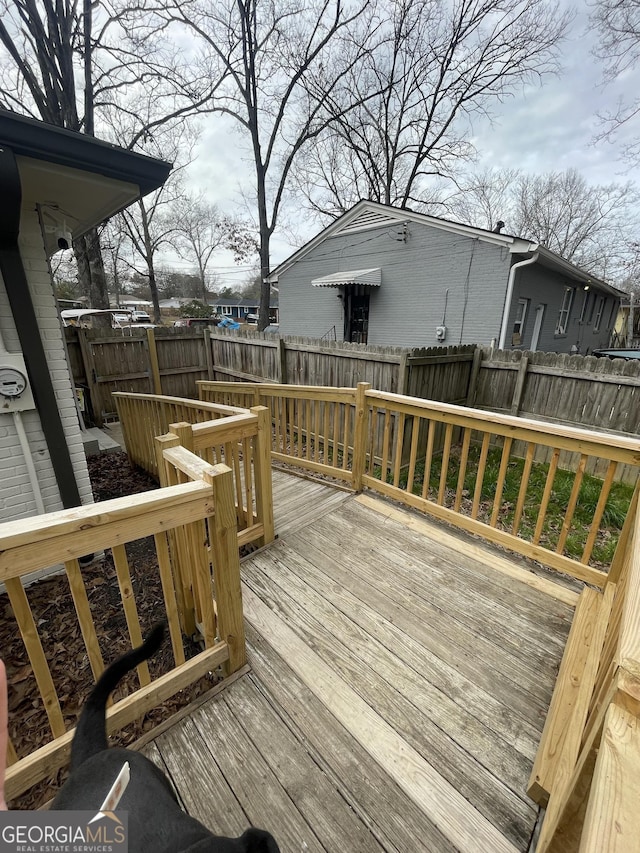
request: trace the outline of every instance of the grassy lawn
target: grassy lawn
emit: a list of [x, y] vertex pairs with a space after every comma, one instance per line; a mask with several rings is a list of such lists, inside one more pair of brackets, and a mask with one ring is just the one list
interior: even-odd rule
[[[633, 493], [633, 487], [622, 483], [613, 483], [590, 561], [593, 566], [606, 567], [610, 564]], [[577, 503], [564, 549], [565, 555], [580, 560], [600, 495], [603, 481], [596, 477], [584, 474]], [[555, 475], [540, 542], [545, 547], [555, 550], [574, 483], [575, 473], [558, 469]], [[534, 462], [529, 476], [523, 512], [518, 534], [521, 538], [531, 541], [536, 527], [549, 465]], [[511, 532], [523, 473], [524, 459], [512, 457], [508, 464], [497, 527]], [[490, 448], [483, 480], [478, 520], [488, 523], [491, 517], [502, 452], [501, 448]], [[464, 482], [461, 512], [470, 516], [472, 506], [480, 448], [476, 445], [470, 448]], [[460, 448], [452, 448], [447, 471], [445, 505], [452, 507], [457, 489], [460, 464]], [[437, 456], [433, 460], [429, 474], [429, 500], [437, 500], [440, 478], [441, 457]], [[412, 489], [413, 494], [422, 494], [425, 472], [423, 462], [417, 464]], [[399, 486], [406, 491], [408, 472], [405, 467], [401, 473]], [[377, 465], [373, 476], [380, 478], [381, 470]], [[393, 476], [390, 472], [385, 479], [389, 483], [393, 483]]]

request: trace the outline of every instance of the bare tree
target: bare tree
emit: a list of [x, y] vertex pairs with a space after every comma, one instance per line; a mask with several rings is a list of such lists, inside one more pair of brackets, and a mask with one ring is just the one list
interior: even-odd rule
[[434, 202], [428, 186], [436, 178], [450, 179], [462, 160], [469, 160], [475, 153], [470, 138], [470, 119], [491, 114], [492, 105], [506, 98], [521, 84], [556, 70], [558, 48], [571, 16], [558, 13], [556, 5], [543, 0], [400, 0], [390, 5], [390, 18], [385, 27], [387, 36], [341, 79], [341, 85], [332, 91], [329, 105], [334, 115], [313, 150], [306, 153], [303, 176], [297, 178], [313, 210], [333, 216], [346, 210], [360, 197], [403, 207]]
[[632, 182], [591, 185], [574, 169], [529, 176], [516, 170], [485, 169], [462, 180], [460, 192], [446, 203], [450, 215], [475, 226], [493, 229], [499, 220], [505, 222], [505, 232], [534, 239], [566, 259], [602, 277], [619, 278], [624, 276], [633, 252], [632, 245], [640, 222], [637, 211], [638, 193]]
[[202, 53], [202, 73], [215, 83], [222, 81], [209, 108], [235, 120], [250, 150], [253, 169], [262, 284], [259, 329], [268, 325], [269, 306], [270, 242], [280, 214], [293, 164], [299, 154], [321, 131], [329, 119], [326, 108], [342, 78], [365, 52], [366, 36], [352, 40], [352, 31], [369, 7], [369, 0], [356, 0], [352, 7], [347, 7], [339, 0], [277, 0], [267, 3], [256, 0], [222, 0], [213, 4], [200, 0], [175, 3], [170, 12], [158, 11], [163, 17], [188, 28], [197, 37]]
[[[637, 68], [640, 61], [640, 3], [636, 0], [598, 0], [592, 7], [591, 23], [600, 37], [594, 51], [595, 56], [604, 62], [604, 81], [610, 83], [623, 73]], [[602, 123], [602, 131], [595, 139], [612, 138], [624, 127], [632, 127], [640, 114], [640, 96], [620, 101], [616, 109], [600, 116]], [[631, 163], [636, 165], [640, 159], [640, 136], [637, 135], [623, 146], [624, 157]]]
[[[140, 149], [158, 127], [192, 113], [211, 98], [212, 89], [180, 61], [180, 51], [159, 33], [141, 40], [137, 34], [138, 6], [127, 6], [127, 0], [107, 0], [98, 4], [85, 0], [83, 4], [68, 0], [0, 0], [0, 106], [36, 117], [70, 130], [93, 135], [96, 122], [102, 136], [126, 147]], [[97, 229], [93, 229], [73, 244], [82, 287], [94, 307], [109, 307], [104, 268]], [[114, 118], [120, 111], [129, 118], [127, 135], [113, 132]]]
[[448, 216], [465, 223], [490, 230], [494, 229], [500, 221], [506, 223], [506, 231], [514, 234], [517, 227], [513, 193], [514, 187], [522, 173], [516, 169], [500, 169], [485, 167], [458, 177], [458, 190], [442, 201]]
[[199, 293], [193, 294], [206, 302], [207, 296], [207, 272], [209, 264], [215, 252], [223, 248], [232, 251], [237, 263], [242, 262], [257, 252], [258, 244], [248, 225], [237, 218], [221, 215], [217, 207], [207, 203], [201, 195], [196, 197], [185, 195], [178, 199], [172, 210], [172, 214], [176, 224], [176, 236], [175, 247], [182, 258], [192, 262], [196, 268], [200, 286]]

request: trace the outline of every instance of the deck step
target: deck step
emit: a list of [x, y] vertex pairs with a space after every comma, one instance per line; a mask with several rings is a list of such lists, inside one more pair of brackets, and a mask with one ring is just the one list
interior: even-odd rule
[[577, 761], [591, 697], [594, 687], [610, 614], [615, 586], [609, 583], [604, 593], [587, 587], [581, 592], [562, 660], [543, 732], [529, 782], [528, 795], [539, 804], [546, 806], [553, 791], [561, 787], [571, 775]]

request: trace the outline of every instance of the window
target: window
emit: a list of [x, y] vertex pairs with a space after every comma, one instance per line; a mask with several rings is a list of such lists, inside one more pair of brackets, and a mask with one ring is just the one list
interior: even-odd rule
[[230, 306], [220, 306], [220, 313], [223, 315], [232, 315], [232, 307]]
[[512, 346], [521, 346], [522, 344], [527, 314], [529, 299], [519, 299], [517, 306], [516, 317], [514, 323], [512, 338]]
[[580, 324], [587, 322], [587, 311], [590, 298], [592, 294], [587, 290], [585, 290], [583, 298], [582, 306], [579, 321]]
[[615, 321], [617, 317], [618, 310], [619, 304], [614, 297], [612, 301], [612, 306], [607, 327], [609, 330], [613, 329]]
[[606, 301], [606, 297], [600, 295], [597, 300], [595, 315], [594, 328], [594, 332], [598, 332], [600, 328], [601, 323], [605, 305]]
[[565, 287], [562, 304], [560, 310], [556, 327], [555, 334], [560, 336], [568, 334], [567, 333], [568, 324], [575, 291], [574, 288], [569, 287]]

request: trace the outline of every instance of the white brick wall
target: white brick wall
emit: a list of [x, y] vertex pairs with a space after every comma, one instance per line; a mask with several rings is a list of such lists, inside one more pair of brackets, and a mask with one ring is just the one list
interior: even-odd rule
[[[20, 249], [61, 415], [64, 430], [82, 502], [86, 504], [93, 501], [74, 399], [72, 383], [67, 366], [62, 331], [58, 317], [37, 214], [35, 210], [23, 211], [21, 224]], [[22, 450], [11, 414], [0, 414], [0, 522], [9, 521], [34, 515], [37, 509]], [[36, 411], [26, 411], [22, 416], [46, 512], [63, 509], [39, 416]], [[7, 351], [21, 351], [3, 280], [0, 276], [0, 330]]]

